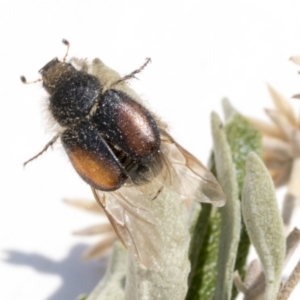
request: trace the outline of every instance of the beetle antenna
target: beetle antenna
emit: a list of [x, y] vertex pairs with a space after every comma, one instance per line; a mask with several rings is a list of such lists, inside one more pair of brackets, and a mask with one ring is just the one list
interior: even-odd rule
[[34, 81], [29, 82], [27, 81], [25, 76], [20, 76], [20, 81], [21, 79], [22, 83], [27, 84], [31, 84], [36, 83], [42, 81], [42, 79], [40, 78]]
[[24, 168], [29, 162], [30, 162], [37, 158], [41, 155], [51, 146], [55, 143], [58, 138], [59, 138], [60, 134], [58, 134], [54, 136], [51, 141], [48, 142], [40, 152], [28, 160], [23, 163]]
[[68, 55], [69, 50], [70, 46], [70, 43], [65, 39], [62, 40], [63, 44], [65, 44], [67, 47], [66, 53], [63, 59], [63, 62], [65, 62]]

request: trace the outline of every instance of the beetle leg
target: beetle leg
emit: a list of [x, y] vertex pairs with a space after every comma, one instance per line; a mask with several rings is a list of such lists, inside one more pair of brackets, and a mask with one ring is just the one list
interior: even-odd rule
[[144, 64], [139, 68], [130, 73], [131, 74], [126, 75], [111, 85], [114, 86], [123, 81], [125, 81], [132, 78], [136, 78], [135, 75], [139, 73], [151, 62], [151, 58], [146, 58], [146, 60]]
[[60, 133], [56, 135], [51, 139], [52, 140], [48, 142], [40, 152], [28, 160], [23, 163], [23, 166], [26, 166], [27, 164], [35, 159], [41, 155], [51, 146], [56, 142], [60, 135]]

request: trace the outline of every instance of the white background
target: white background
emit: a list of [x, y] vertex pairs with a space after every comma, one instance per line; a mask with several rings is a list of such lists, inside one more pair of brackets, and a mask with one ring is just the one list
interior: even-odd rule
[[[132, 80], [131, 85], [145, 100], [151, 108], [170, 124], [171, 131], [177, 140], [206, 163], [211, 148], [210, 125], [210, 112], [214, 110], [221, 113], [220, 100], [225, 96], [229, 98], [235, 107], [243, 113], [264, 118], [263, 107], [273, 107], [264, 83], [270, 83], [287, 97], [300, 92], [300, 78], [297, 74], [297, 67], [287, 60], [290, 56], [300, 54], [300, 2], [284, 2], [222, 1], [218, 2], [164, 1], [151, 2], [137, 1], [0, 1], [0, 61], [0, 87], [1, 91], [0, 130], [1, 141], [0, 156], [1, 191], [0, 228], [0, 293], [2, 299], [61, 300], [73, 299], [80, 293], [90, 291], [103, 273], [105, 261], [84, 263], [80, 261], [80, 255], [91, 240], [72, 236], [71, 231], [97, 222], [97, 216], [78, 211], [62, 203], [62, 198], [92, 198], [89, 187], [81, 181], [73, 170], [59, 144], [23, 169], [22, 163], [40, 150], [53, 137], [44, 114], [45, 93], [39, 83], [32, 85], [22, 85], [18, 76], [25, 75], [30, 81], [39, 78], [38, 70], [54, 57], [63, 58], [66, 48], [61, 42], [63, 37], [71, 42], [70, 55], [85, 58], [100, 57], [105, 63], [123, 74], [127, 74], [141, 65], [146, 57], [152, 57], [152, 63], [138, 76], [140, 80]], [[295, 293], [292, 299], [299, 299]]]

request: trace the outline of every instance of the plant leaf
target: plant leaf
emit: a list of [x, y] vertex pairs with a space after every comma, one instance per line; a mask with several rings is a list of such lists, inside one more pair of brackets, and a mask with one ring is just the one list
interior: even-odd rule
[[227, 98], [224, 98], [222, 101], [222, 105], [225, 118], [225, 121], [228, 122], [231, 118], [232, 117], [236, 114], [238, 113], [236, 109], [235, 109]]
[[227, 141], [224, 129], [218, 114], [213, 113], [211, 117], [212, 123], [212, 129], [217, 175], [219, 181], [226, 195], [227, 201], [224, 207], [220, 208], [221, 220], [221, 229], [219, 249], [219, 256], [217, 268], [217, 281], [215, 295], [215, 299], [219, 300], [226, 299], [230, 299], [231, 295], [234, 269], [239, 239], [240, 235], [241, 219], [240, 203], [238, 199], [238, 187], [235, 169], [232, 159], [231, 151]]
[[[189, 289], [185, 300], [212, 299], [214, 295], [216, 282], [217, 272], [216, 268], [217, 264], [219, 239], [220, 233], [220, 214], [216, 211], [212, 211], [212, 206], [209, 204], [201, 204], [202, 209], [201, 210], [197, 221], [192, 239], [190, 254], [190, 258], [193, 251], [192, 271], [189, 277]], [[198, 244], [199, 248], [196, 248]]]
[[181, 300], [185, 297], [187, 290], [188, 275], [190, 270], [190, 262], [188, 258], [188, 251], [190, 240], [189, 230], [187, 224], [187, 210], [185, 205], [180, 196], [176, 193], [168, 188], [164, 188], [154, 201], [151, 202], [153, 214], [155, 217], [156, 226], [158, 227], [161, 234], [161, 248], [162, 264], [160, 270], [153, 270], [147, 269], [138, 262], [131, 252], [128, 252], [128, 261], [126, 282], [125, 299], [130, 300], [150, 299], [161, 300], [169, 299], [176, 300]]
[[285, 255], [285, 241], [282, 221], [278, 207], [273, 183], [268, 171], [261, 160], [256, 153], [252, 152], [248, 157], [246, 167], [246, 176], [242, 200], [242, 211], [244, 219], [250, 239], [256, 250], [262, 264], [266, 279], [266, 287], [264, 300], [275, 300], [279, 289], [283, 264]]
[[94, 289], [86, 299], [87, 300], [124, 300], [124, 291], [126, 271], [126, 250], [122, 244], [117, 241], [114, 246], [112, 254], [104, 277]]
[[[228, 122], [225, 126], [226, 137], [231, 149], [232, 157], [235, 166], [238, 185], [239, 193], [239, 198], [241, 198], [246, 172], [246, 160], [249, 153], [254, 151], [261, 155], [262, 151], [262, 141], [260, 132], [251, 125], [248, 120], [236, 112], [232, 114]], [[250, 241], [243, 222], [242, 223], [238, 251], [235, 266], [235, 271], [237, 269], [242, 279], [244, 278], [246, 266], [246, 261], [248, 254], [250, 245]], [[233, 287], [232, 295], [232, 299], [236, 298], [237, 292], [236, 287]]]

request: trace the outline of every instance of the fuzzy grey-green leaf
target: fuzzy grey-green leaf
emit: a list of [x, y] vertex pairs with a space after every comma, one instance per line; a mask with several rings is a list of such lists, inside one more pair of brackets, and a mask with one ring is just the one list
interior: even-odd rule
[[246, 177], [243, 191], [242, 204], [242, 211], [244, 219], [250, 239], [258, 254], [263, 267], [266, 279], [266, 287], [264, 300], [275, 300], [279, 289], [282, 270], [285, 254], [285, 241], [282, 221], [278, 207], [273, 183], [268, 171], [259, 157], [256, 153], [252, 152], [248, 157], [246, 167]]
[[218, 114], [213, 113], [211, 117], [214, 147], [217, 175], [219, 181], [226, 195], [227, 201], [224, 207], [220, 208], [221, 218], [221, 233], [220, 238], [219, 251], [217, 283], [215, 293], [215, 299], [219, 300], [226, 299], [230, 299], [231, 295], [234, 268], [238, 245], [240, 235], [241, 221], [241, 216], [240, 203], [238, 199], [238, 187], [234, 164], [233, 164], [231, 151], [227, 141], [224, 129]]
[[[234, 107], [233, 108], [228, 99], [224, 99], [222, 103], [225, 116], [227, 122], [225, 126], [226, 137], [229, 145], [230, 145], [233, 161], [235, 165], [235, 170], [238, 184], [239, 194], [239, 198], [241, 199], [245, 176], [246, 174], [246, 163], [247, 157], [250, 152], [254, 151], [260, 155], [262, 151], [262, 145], [261, 134], [250, 124], [248, 120], [238, 113]], [[243, 221], [242, 223], [240, 238], [235, 266], [235, 270], [238, 270], [242, 279], [245, 275], [246, 261], [250, 246], [250, 241]], [[237, 291], [234, 287], [231, 299], [235, 299], [237, 295]]]
[[226, 123], [227, 122], [228, 122], [233, 115], [237, 113], [238, 113], [236, 109], [231, 105], [230, 101], [226, 98], [225, 97], [222, 101], [222, 105], [224, 113]]
[[104, 277], [87, 298], [86, 300], [124, 300], [124, 291], [126, 272], [126, 258], [127, 252], [123, 245], [119, 242], [116, 242], [114, 245], [113, 251]]
[[153, 300], [163, 300], [167, 299], [178, 300], [184, 299], [187, 292], [188, 275], [190, 270], [190, 262], [188, 256], [188, 251], [190, 240], [190, 236], [187, 224], [187, 220], [188, 216], [185, 204], [177, 193], [165, 187], [153, 202], [151, 202], [153, 214], [155, 218], [156, 225], [159, 229], [161, 235], [160, 246], [160, 254], [162, 258], [162, 264], [160, 270], [153, 270], [147, 269], [138, 262], [131, 252], [128, 253], [128, 264], [126, 281], [125, 300], [138, 300], [142, 299]]

